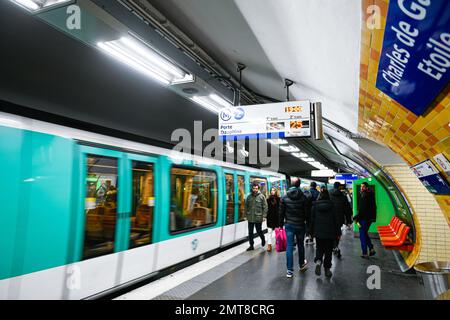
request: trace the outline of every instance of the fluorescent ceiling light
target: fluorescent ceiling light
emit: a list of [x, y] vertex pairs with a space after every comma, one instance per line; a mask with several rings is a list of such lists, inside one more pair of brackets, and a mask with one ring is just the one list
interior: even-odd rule
[[312, 170], [311, 172], [311, 176], [314, 177], [331, 177], [335, 175], [336, 173], [332, 170]]
[[301, 151], [295, 146], [289, 145], [287, 146], [281, 146], [280, 149], [284, 151], [293, 153]]
[[309, 157], [301, 159], [306, 162], [316, 162], [316, 160], [315, 159], [311, 157]]
[[319, 169], [322, 169], [323, 165], [319, 162], [315, 161], [317, 162], [311, 162], [307, 163], [310, 164], [310, 165], [315, 167]]
[[[299, 158], [303, 158], [307, 157], [309, 156], [305, 153], [299, 152], [295, 153], [292, 153], [292, 155]], [[301, 159], [303, 160], [305, 159]]]
[[36, 11], [55, 5], [60, 4], [71, 1], [72, 0], [9, 0], [12, 2], [30, 11]]
[[200, 96], [195, 96], [191, 98], [193, 101], [205, 108], [213, 112], [218, 113], [220, 108], [222, 107], [216, 104], [218, 103], [216, 103], [207, 96], [199, 97]]
[[157, 80], [166, 85], [189, 81], [193, 81], [193, 76], [185, 72], [177, 66], [154, 50], [141, 40], [134, 37], [128, 36], [116, 40], [104, 42], [100, 42], [96, 45], [104, 51], [120, 61], [128, 65], [134, 69], [152, 78]]
[[222, 98], [215, 94], [211, 94], [210, 96], [209, 94], [209, 98], [223, 107], [228, 108], [232, 106], [231, 103], [230, 103]]
[[288, 143], [288, 141], [283, 139], [268, 139], [267, 141], [272, 144], [277, 145], [289, 144]]

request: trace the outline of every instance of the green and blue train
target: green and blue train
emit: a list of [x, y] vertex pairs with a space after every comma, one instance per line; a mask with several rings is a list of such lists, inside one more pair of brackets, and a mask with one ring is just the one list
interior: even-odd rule
[[0, 242], [0, 299], [81, 299], [94, 297], [152, 275], [161, 270], [244, 239], [248, 233], [244, 210], [244, 200], [253, 181], [258, 181], [266, 194], [273, 185], [283, 191], [286, 187], [286, 177], [278, 173], [187, 155], [170, 150], [8, 114], [0, 112]]

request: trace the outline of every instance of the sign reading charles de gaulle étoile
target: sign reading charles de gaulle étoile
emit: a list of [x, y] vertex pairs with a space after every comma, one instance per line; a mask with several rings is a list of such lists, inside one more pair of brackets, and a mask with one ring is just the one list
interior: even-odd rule
[[448, 84], [450, 77], [450, 1], [446, 0], [391, 0], [389, 6], [384, 37], [377, 78], [376, 87], [384, 93], [417, 115], [422, 115], [436, 97]]

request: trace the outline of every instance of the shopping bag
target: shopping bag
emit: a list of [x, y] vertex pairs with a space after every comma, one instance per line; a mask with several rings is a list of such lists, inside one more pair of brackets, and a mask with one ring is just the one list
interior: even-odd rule
[[286, 251], [287, 241], [287, 239], [285, 229], [281, 228], [275, 228], [276, 246], [276, 250], [277, 252], [281, 252]]

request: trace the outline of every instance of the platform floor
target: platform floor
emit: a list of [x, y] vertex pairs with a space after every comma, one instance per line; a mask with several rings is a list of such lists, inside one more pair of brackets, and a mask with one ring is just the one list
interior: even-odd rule
[[[340, 246], [343, 258], [337, 259], [334, 255], [332, 268], [333, 276], [330, 280], [323, 275], [319, 277], [315, 275], [313, 262], [315, 249], [313, 245], [305, 245], [306, 258], [309, 262], [307, 271], [303, 272], [296, 271], [293, 278], [286, 278], [286, 253], [268, 252], [257, 245], [254, 251], [246, 252], [247, 243], [231, 249], [232, 257], [226, 251], [218, 257], [213, 257], [211, 261], [203, 261], [190, 267], [176, 281], [177, 275], [170, 276], [166, 279], [158, 280], [159, 283], [151, 284], [118, 298], [121, 299], [194, 300], [293, 300], [299, 299], [316, 300], [349, 300], [354, 299], [375, 300], [398, 299], [424, 299], [423, 291], [416, 274], [407, 274], [400, 272], [392, 252], [383, 249], [380, 245], [378, 240], [373, 240], [377, 255], [367, 260], [360, 257], [360, 248], [359, 239], [353, 237], [353, 231], [344, 231]], [[379, 266], [381, 273], [381, 288], [370, 290], [366, 283], [371, 274], [367, 273], [367, 268], [372, 265]], [[159, 286], [159, 293], [155, 293], [155, 286]], [[297, 262], [297, 255], [295, 251], [294, 261]], [[200, 272], [193, 276], [192, 272]]]

